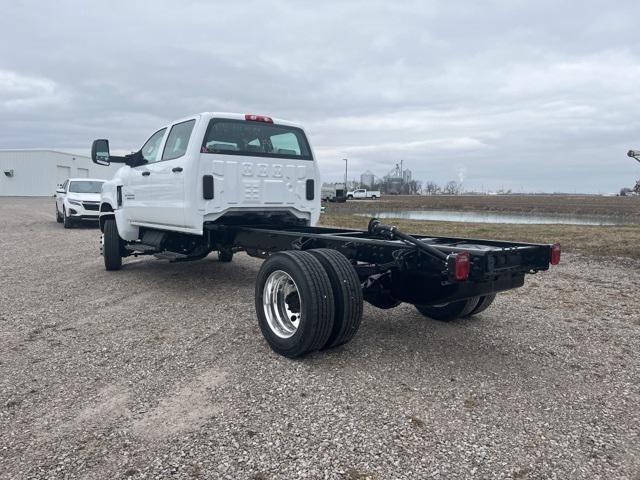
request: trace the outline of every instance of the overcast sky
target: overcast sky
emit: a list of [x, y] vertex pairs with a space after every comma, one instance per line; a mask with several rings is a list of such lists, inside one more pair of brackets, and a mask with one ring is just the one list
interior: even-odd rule
[[389, 1], [174, 1], [0, 1], [0, 148], [52, 147], [87, 150], [95, 137], [109, 137], [113, 149], [136, 150], [161, 124], [200, 110], [266, 114], [299, 122], [306, 127], [325, 180], [342, 179], [345, 157], [349, 159], [350, 179], [368, 168], [381, 177], [402, 159], [417, 179], [441, 182], [462, 178], [467, 189], [511, 188], [516, 191], [614, 192], [640, 178], [640, 165], [625, 156], [628, 148], [640, 147], [640, 3], [636, 1], [489, 1], [467, 2]]

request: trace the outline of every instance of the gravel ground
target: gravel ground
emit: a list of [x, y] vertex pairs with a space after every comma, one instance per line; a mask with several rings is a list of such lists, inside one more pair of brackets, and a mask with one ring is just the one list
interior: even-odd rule
[[231, 264], [218, 263], [213, 256], [195, 263], [173, 264], [149, 258], [127, 259], [123, 271], [105, 272], [98, 252], [99, 232], [94, 226], [65, 230], [54, 221], [53, 199], [0, 198], [0, 478], [154, 478], [303, 479], [531, 478], [640, 479], [640, 319], [639, 314], [640, 262], [569, 255], [558, 268], [529, 278], [525, 287], [500, 296], [492, 308], [474, 319], [445, 324], [424, 319], [407, 304], [386, 312], [366, 305], [362, 328], [347, 346], [291, 361], [273, 354], [261, 336], [253, 310], [253, 281], [261, 261], [239, 254]]

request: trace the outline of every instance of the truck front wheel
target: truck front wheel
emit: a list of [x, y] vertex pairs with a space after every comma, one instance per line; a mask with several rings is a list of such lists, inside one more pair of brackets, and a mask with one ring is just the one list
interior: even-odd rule
[[276, 352], [284, 356], [293, 358], [320, 349], [326, 345], [332, 332], [334, 320], [334, 300], [330, 280], [321, 263], [310, 253], [302, 251], [284, 251], [272, 255], [264, 262], [257, 275], [255, 293], [255, 306], [260, 328], [270, 347]]
[[111, 271], [122, 269], [122, 256], [121, 252], [123, 243], [119, 235], [115, 218], [107, 218], [104, 223], [103, 244], [102, 252], [106, 270]]
[[456, 319], [460, 317], [464, 317], [470, 315], [473, 310], [478, 304], [480, 297], [473, 297], [468, 299], [456, 301], [440, 305], [415, 305], [416, 309], [423, 315], [438, 321], [448, 322]]

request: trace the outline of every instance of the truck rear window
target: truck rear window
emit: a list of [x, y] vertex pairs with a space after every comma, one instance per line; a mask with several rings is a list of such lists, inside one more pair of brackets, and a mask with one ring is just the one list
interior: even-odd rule
[[310, 148], [303, 131], [299, 128], [262, 122], [224, 119], [212, 119], [209, 124], [202, 145], [201, 153], [208, 153], [264, 157], [312, 160]]

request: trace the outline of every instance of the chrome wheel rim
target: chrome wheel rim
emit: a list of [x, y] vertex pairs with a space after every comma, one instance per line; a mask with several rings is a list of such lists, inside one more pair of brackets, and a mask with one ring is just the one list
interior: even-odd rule
[[272, 332], [277, 336], [281, 338], [290, 338], [295, 334], [300, 324], [301, 316], [301, 301], [297, 285], [289, 274], [281, 270], [276, 270], [269, 275], [265, 283], [263, 291], [263, 308], [268, 325]]

